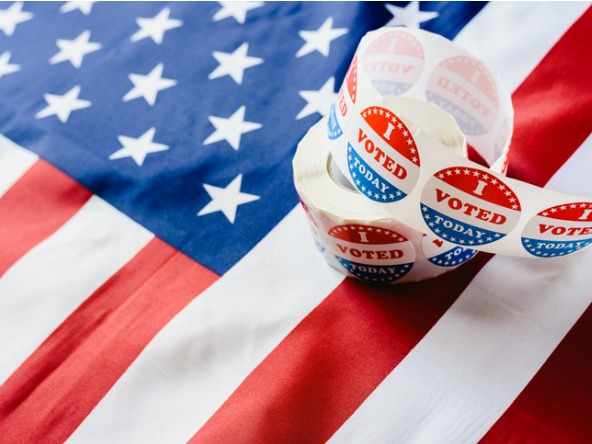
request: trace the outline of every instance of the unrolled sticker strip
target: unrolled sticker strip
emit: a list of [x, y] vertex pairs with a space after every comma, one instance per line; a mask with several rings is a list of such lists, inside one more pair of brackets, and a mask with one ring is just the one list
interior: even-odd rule
[[[496, 76], [476, 57], [444, 38], [426, 31], [401, 28], [383, 28], [367, 34], [360, 43], [326, 124], [326, 132], [311, 143], [328, 145], [335, 164], [361, 195], [400, 222], [459, 247], [517, 256], [546, 258], [567, 255], [580, 250], [592, 243], [592, 203], [589, 199], [570, 196], [544, 189], [504, 176], [508, 158], [513, 116], [510, 96]], [[398, 107], [393, 95], [410, 98], [436, 105], [453, 117], [464, 134], [467, 142], [492, 168], [486, 168], [446, 148]]]

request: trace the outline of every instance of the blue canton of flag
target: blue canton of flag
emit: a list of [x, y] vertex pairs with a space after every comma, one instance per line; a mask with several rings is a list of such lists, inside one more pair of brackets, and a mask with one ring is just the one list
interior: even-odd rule
[[438, 21], [438, 31], [452, 38], [464, 23], [481, 9], [482, 4], [457, 6], [438, 2], [423, 5], [424, 13], [404, 14], [416, 6], [345, 3], [298, 3], [228, 2], [195, 4], [175, 3], [104, 3], [82, 2], [25, 4], [19, 2], [2, 4], [0, 23], [0, 132], [45, 158], [162, 239], [220, 275], [227, 271], [298, 203], [292, 183], [291, 159], [298, 141], [315, 121], [327, 114], [359, 39], [369, 30], [385, 24], [400, 25], [403, 20], [427, 21], [439, 14], [450, 19]]

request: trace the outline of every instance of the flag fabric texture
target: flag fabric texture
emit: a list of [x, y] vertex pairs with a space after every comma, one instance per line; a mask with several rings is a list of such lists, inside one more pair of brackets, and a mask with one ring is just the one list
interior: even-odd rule
[[315, 248], [292, 182], [292, 159], [299, 139], [329, 110], [362, 35], [381, 26], [419, 27], [445, 36], [480, 57], [511, 91], [516, 115], [507, 175], [536, 185], [592, 198], [589, 174], [592, 163], [592, 65], [588, 57], [592, 18], [589, 2], [375, 2], [38, 3], [0, 2], [0, 443], [176, 443], [180, 442], [299, 443], [418, 443], [525, 442], [586, 443], [592, 438], [592, 252], [551, 259], [520, 259], [482, 253], [452, 272], [418, 283], [376, 287], [347, 278], [326, 264]]

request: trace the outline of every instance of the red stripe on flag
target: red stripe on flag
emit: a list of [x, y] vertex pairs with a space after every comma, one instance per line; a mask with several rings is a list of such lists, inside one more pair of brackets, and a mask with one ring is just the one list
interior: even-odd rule
[[489, 165], [487, 162], [475, 148], [469, 144], [467, 144], [467, 155], [470, 160], [474, 162], [487, 168]]
[[481, 267], [490, 259], [491, 255], [481, 254], [464, 267], [425, 282], [388, 287], [369, 286], [348, 278], [339, 286], [284, 339], [278, 346], [249, 376], [226, 402], [194, 436], [190, 442], [284, 442], [288, 440], [301, 443], [326, 441], [429, 330], [454, 301]]
[[0, 199], [0, 243], [2, 250], [0, 257], [0, 277], [4, 274], [12, 265], [32, 248], [52, 234], [77, 212], [91, 197], [91, 193], [71, 178], [44, 160], [38, 159], [27, 171]]
[[[223, 442], [229, 440], [245, 442], [280, 442], [288, 438], [300, 442], [318, 442], [327, 440], [420, 340], [446, 311], [491, 256], [479, 254], [477, 258], [454, 271], [427, 282], [381, 289], [346, 280], [328, 298], [309, 314], [245, 380], [227, 401], [193, 437], [192, 442]], [[513, 163], [523, 167], [512, 169], [514, 177], [543, 186], [588, 136], [591, 120], [576, 119], [586, 130], [577, 129], [574, 135], [563, 133], [573, 125], [567, 108], [573, 97], [588, 87], [589, 77], [576, 69], [559, 74], [556, 66], [573, 67], [575, 54], [579, 64], [587, 39], [583, 39], [581, 26], [588, 26], [588, 18], [583, 18], [568, 31], [519, 88], [514, 99], [518, 120], [512, 145]], [[546, 127], [541, 135], [531, 128], [540, 119], [539, 110], [543, 110]], [[579, 111], [590, 114], [592, 103], [581, 101], [577, 106]], [[560, 145], [554, 133], [562, 134]], [[545, 89], [556, 92], [539, 95]], [[557, 94], [563, 90], [567, 95]]]
[[545, 57], [530, 76], [521, 84], [512, 96], [515, 112], [515, 129], [510, 152], [508, 176], [523, 180], [538, 186], [544, 186], [561, 164], [562, 166], [592, 132], [592, 97], [590, 86], [592, 75], [592, 59], [583, 55], [589, 53], [590, 30], [592, 27], [592, 9], [589, 8], [572, 26]]
[[198, 264], [159, 239], [153, 240], [91, 296], [61, 325], [51, 335], [0, 388], [0, 434], [2, 442], [37, 442], [54, 443], [63, 442], [78, 426], [163, 326], [199, 294], [218, 279], [217, 275]]
[[589, 307], [532, 380], [509, 408], [483, 438], [482, 443], [525, 443], [546, 442], [571, 444], [588, 442], [592, 436], [592, 363], [590, 356], [590, 344], [592, 340], [592, 307]]

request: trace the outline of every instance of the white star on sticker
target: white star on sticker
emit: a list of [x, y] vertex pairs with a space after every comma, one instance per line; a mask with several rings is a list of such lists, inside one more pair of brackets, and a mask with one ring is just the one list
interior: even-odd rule
[[208, 79], [213, 79], [228, 75], [238, 84], [242, 83], [244, 73], [245, 69], [255, 66], [264, 62], [262, 58], [246, 56], [249, 46], [247, 42], [245, 42], [232, 53], [227, 53], [216, 51], [213, 52], [213, 56], [218, 61], [219, 65], [216, 69], [209, 74]]
[[92, 106], [90, 101], [78, 99], [81, 88], [78, 84], [65, 94], [62, 96], [50, 94], [44, 94], [44, 98], [49, 105], [36, 114], [36, 118], [39, 119], [53, 115], [56, 115], [62, 123], [66, 123], [72, 111], [86, 108]]
[[220, 1], [221, 9], [217, 11], [213, 18], [214, 21], [218, 21], [228, 17], [232, 17], [236, 19], [239, 24], [244, 24], [246, 20], [247, 11], [258, 8], [264, 5], [264, 2], [256, 1]]
[[404, 27], [419, 29], [421, 23], [438, 17], [439, 13], [434, 11], [420, 11], [418, 1], [412, 1], [404, 7], [400, 7], [390, 4], [385, 4], [385, 6], [389, 12], [394, 16], [385, 26], [406, 26]]
[[176, 85], [176, 80], [164, 78], [162, 76], [164, 65], [160, 62], [146, 75], [135, 74], [133, 73], [129, 75], [129, 79], [135, 86], [123, 96], [123, 101], [129, 101], [139, 97], [143, 97], [149, 105], [154, 106], [158, 92]]
[[5, 51], [0, 57], [0, 79], [4, 75], [16, 72], [20, 70], [20, 65], [14, 64], [9, 63], [11, 56], [11, 51]]
[[347, 33], [349, 29], [343, 28], [339, 28], [333, 29], [333, 18], [329, 16], [317, 31], [300, 31], [299, 34], [306, 42], [299, 50], [296, 55], [297, 59], [316, 50], [325, 56], [329, 56], [330, 43], [335, 39]]
[[60, 12], [65, 13], [70, 12], [75, 10], [79, 10], [82, 14], [86, 15], [90, 15], [93, 6], [96, 1], [85, 0], [87, 1], [69, 1], [64, 4], [60, 7]]
[[14, 32], [17, 24], [33, 19], [33, 14], [29, 12], [22, 11], [23, 3], [21, 2], [15, 2], [10, 6], [6, 9], [0, 10], [0, 29], [4, 32], [6, 36], [11, 36]]
[[138, 138], [134, 138], [125, 136], [118, 136], [118, 139], [122, 146], [119, 150], [113, 153], [109, 157], [110, 160], [119, 159], [127, 157], [131, 157], [136, 162], [138, 166], [142, 166], [145, 159], [148, 154], [168, 150], [169, 146], [160, 143], [152, 142], [155, 134], [155, 128], [152, 127]]
[[58, 39], [56, 43], [61, 50], [50, 59], [50, 64], [56, 64], [61, 62], [68, 61], [76, 68], [80, 68], [85, 55], [98, 50], [101, 48], [101, 44], [89, 41], [91, 34], [89, 30], [85, 30], [77, 37], [73, 40]]
[[246, 107], [243, 105], [228, 118], [224, 118], [213, 116], [209, 116], [208, 118], [211, 123], [216, 129], [203, 143], [206, 145], [223, 140], [226, 140], [235, 150], [239, 150], [241, 135], [248, 132], [261, 128], [262, 124], [258, 123], [246, 121], [244, 119]]
[[165, 32], [169, 30], [174, 29], [183, 25], [182, 20], [172, 19], [169, 18], [170, 12], [170, 8], [166, 7], [153, 18], [140, 18], [136, 19], [136, 22], [140, 28], [136, 33], [132, 35], [131, 40], [133, 42], [149, 37], [157, 44], [161, 44], [163, 40]]
[[337, 94], [334, 90], [334, 85], [335, 81], [334, 77], [330, 77], [318, 91], [299, 91], [300, 96], [308, 102], [296, 117], [297, 120], [317, 112], [324, 116], [328, 115], [331, 109], [332, 104], [336, 101]]
[[238, 205], [240, 205], [258, 200], [260, 196], [240, 192], [242, 178], [242, 174], [239, 175], [233, 179], [231, 183], [224, 188], [214, 186], [204, 183], [204, 187], [212, 200], [196, 214], [201, 216], [219, 211], [221, 211], [228, 220], [233, 224], [235, 220]]

